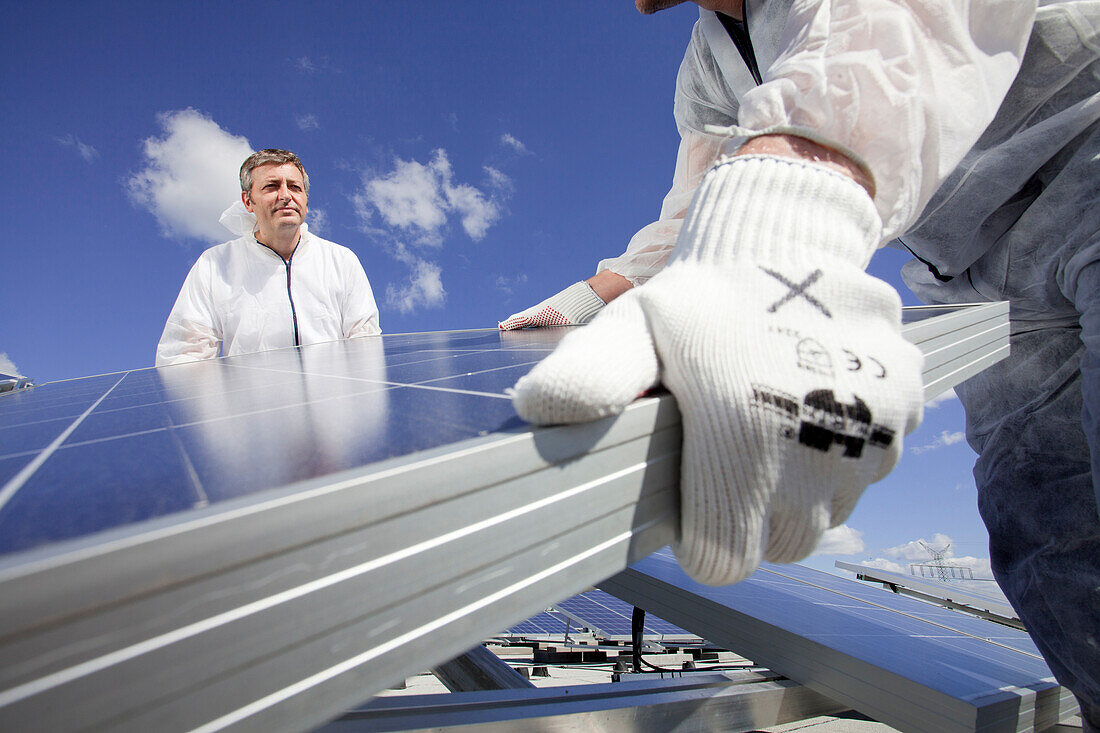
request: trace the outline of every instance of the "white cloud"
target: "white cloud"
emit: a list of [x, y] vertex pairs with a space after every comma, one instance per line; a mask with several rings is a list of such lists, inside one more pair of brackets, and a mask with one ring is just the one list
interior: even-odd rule
[[525, 273], [521, 273], [513, 278], [508, 278], [502, 275], [497, 277], [495, 282], [496, 288], [507, 296], [512, 295], [516, 286], [526, 284], [529, 278]]
[[404, 244], [397, 242], [392, 251], [395, 258], [409, 266], [410, 272], [409, 277], [399, 285], [389, 284], [386, 290], [386, 303], [402, 313], [408, 313], [423, 307], [437, 307], [442, 305], [445, 299], [445, 291], [442, 283], [441, 268], [436, 264], [414, 255]]
[[292, 64], [300, 71], [307, 74], [315, 74], [323, 71], [332, 72], [339, 72], [340, 70], [332, 64], [331, 59], [325, 56], [319, 58], [302, 55], [291, 60]]
[[[970, 556], [957, 556], [952, 538], [942, 533], [935, 533], [930, 540], [923, 538], [885, 549], [881, 553], [886, 556], [862, 561], [861, 565], [907, 575], [911, 574], [910, 565], [931, 565], [935, 559], [925, 546], [941, 553], [946, 564], [959, 568], [969, 569], [973, 575], [973, 582], [964, 578], [960, 579], [961, 573], [952, 582], [956, 582], [989, 592], [997, 592], [990, 581], [993, 577], [989, 558]], [[926, 577], [933, 577], [934, 570], [925, 568]]]
[[315, 114], [304, 114], [296, 117], [296, 123], [299, 129], [303, 131], [319, 130], [319, 121]]
[[850, 555], [862, 552], [866, 548], [862, 539], [863, 533], [843, 524], [825, 531], [813, 554], [817, 555]]
[[[973, 574], [973, 579], [956, 577], [949, 581], [951, 587], [963, 588], [1002, 600], [1007, 606], [1008, 602], [993, 578], [989, 558], [963, 557], [951, 559], [950, 564], [957, 567], [970, 568]], [[861, 566], [877, 569], [908, 576], [914, 575], [907, 564], [903, 565], [883, 558], [877, 558], [860, 562]], [[925, 580], [936, 580], [936, 578], [925, 576]]]
[[931, 557], [924, 544], [936, 550], [945, 552], [945, 558], [951, 558], [954, 552], [948, 546], [952, 544], [952, 538], [942, 533], [936, 533], [930, 540], [922, 538], [890, 548], [884, 549], [884, 554], [890, 557], [898, 558], [910, 562], [924, 562], [930, 560]]
[[493, 198], [471, 185], [456, 182], [446, 151], [437, 148], [428, 164], [397, 159], [392, 172], [364, 179], [363, 189], [356, 197], [356, 206], [360, 216], [369, 221], [376, 210], [387, 226], [416, 236], [415, 244], [437, 246], [442, 244], [444, 228], [451, 217], [457, 217], [467, 235], [474, 240], [483, 239], [489, 227], [500, 217], [500, 207]]
[[499, 191], [509, 193], [514, 190], [514, 185], [511, 178], [498, 169], [491, 166], [483, 166], [483, 170], [487, 174], [489, 181], [489, 186]]
[[310, 232], [320, 236], [324, 236], [324, 232], [328, 230], [329, 220], [326, 210], [318, 207], [311, 207], [308, 210], [306, 221]]
[[509, 133], [504, 133], [500, 139], [501, 144], [511, 149], [520, 154], [527, 154], [530, 152], [525, 144]]
[[953, 387], [952, 388], [932, 398], [925, 403], [925, 409], [935, 409], [950, 401], [958, 400], [958, 396]]
[[911, 446], [910, 451], [914, 454], [920, 454], [956, 444], [965, 440], [965, 433], [961, 431], [949, 432], [944, 430], [931, 442], [921, 446]]
[[8, 356], [7, 353], [0, 353], [0, 374], [5, 374], [13, 376], [24, 376], [20, 370]]
[[890, 561], [884, 558], [877, 558], [863, 561], [859, 564], [866, 567], [875, 568], [891, 572], [903, 574], [908, 574], [908, 570], [906, 566]]
[[446, 297], [441, 267], [423, 253], [440, 250], [457, 224], [472, 241], [481, 240], [502, 215], [503, 203], [515, 188], [510, 178], [498, 169], [487, 166], [482, 167], [488, 179], [481, 187], [457, 181], [447, 153], [437, 148], [426, 162], [395, 158], [392, 169], [386, 172], [366, 171], [362, 173], [362, 187], [351, 197], [362, 229], [377, 238], [390, 255], [409, 268], [409, 275], [403, 283], [386, 287], [386, 303], [404, 313], [427, 307], [441, 307]]
[[166, 237], [194, 238], [209, 242], [218, 242], [228, 240], [228, 233], [218, 221], [221, 212], [239, 197], [238, 168], [253, 149], [247, 139], [225, 131], [214, 121], [195, 109], [188, 109], [158, 114], [158, 120], [163, 132], [162, 137], [148, 137], [143, 143], [144, 168], [132, 175], [126, 183], [129, 194], [134, 202], [153, 213]]
[[89, 163], [93, 162], [100, 157], [97, 149], [91, 145], [83, 142], [71, 133], [61, 137], [56, 137], [55, 140], [63, 146], [73, 148], [82, 159]]

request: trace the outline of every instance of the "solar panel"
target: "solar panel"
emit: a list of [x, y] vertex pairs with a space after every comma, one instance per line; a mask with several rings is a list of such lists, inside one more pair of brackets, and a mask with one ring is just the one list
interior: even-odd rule
[[504, 390], [554, 347], [563, 329], [506, 333], [490, 331], [402, 335], [354, 340], [50, 384], [2, 398], [0, 463], [7, 477], [0, 489], [0, 729], [106, 727], [116, 730], [219, 728], [241, 722], [290, 730], [312, 726], [401, 677], [445, 660], [670, 541], [674, 535], [679, 424], [674, 404], [667, 396], [643, 400], [619, 418], [576, 428], [530, 428], [518, 419]]
[[[857, 579], [881, 582], [891, 590], [972, 613], [992, 620], [1022, 628], [1018, 615], [998, 588], [994, 586], [987, 590], [975, 589], [975, 581], [951, 582], [939, 582], [854, 564], [837, 561], [836, 567], [857, 574]], [[992, 586], [993, 582], [987, 582], [986, 586]]]
[[568, 619], [548, 611], [544, 611], [524, 621], [509, 628], [502, 636], [560, 636], [564, 634], [568, 623]]
[[34, 383], [32, 379], [16, 374], [0, 373], [0, 393], [24, 388], [32, 386]]
[[600, 586], [631, 603], [643, 604], [683, 627], [889, 725], [908, 731], [1041, 730], [1076, 711], [1072, 696], [1057, 684], [1030, 639], [1021, 631], [934, 606], [855, 582], [795, 565], [763, 565], [754, 575], [734, 586], [714, 587], [697, 584], [685, 575], [667, 550], [648, 557]]
[[[592, 629], [597, 629], [609, 639], [630, 639], [632, 631], [632, 617], [634, 606], [623, 601], [601, 590], [592, 590], [557, 603], [555, 607]], [[651, 614], [646, 615], [643, 636], [652, 637], [673, 636], [683, 638], [697, 638], [694, 634], [667, 622]]]
[[219, 502], [481, 435], [522, 426], [503, 391], [550, 350], [544, 338], [508, 337], [486, 332], [430, 334], [370, 339], [267, 352], [155, 370], [149, 369], [44, 385], [6, 398], [0, 430], [0, 473], [7, 477], [0, 493], [0, 553], [22, 550]]
[[[505, 333], [489, 331], [391, 335], [52, 383], [0, 395], [0, 728], [218, 729], [240, 723], [277, 730], [307, 728], [405, 675], [436, 664], [622, 569], [675, 538], [680, 434], [674, 399], [662, 394], [638, 400], [619, 417], [579, 426], [531, 428], [516, 418], [504, 390], [553, 348], [567, 328]], [[1004, 352], [1008, 314], [1002, 303], [939, 311], [904, 331], [926, 354], [925, 390], [945, 389]]]

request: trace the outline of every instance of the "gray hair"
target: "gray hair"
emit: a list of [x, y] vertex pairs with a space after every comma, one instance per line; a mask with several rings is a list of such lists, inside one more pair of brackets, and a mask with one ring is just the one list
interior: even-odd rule
[[302, 174], [305, 192], [308, 197], [309, 190], [309, 178], [302, 163], [296, 154], [287, 150], [275, 149], [265, 149], [254, 153], [245, 160], [240, 169], [240, 182], [242, 191], [250, 195], [253, 179], [253, 172], [255, 168], [270, 164], [280, 165], [290, 163], [295, 165]]

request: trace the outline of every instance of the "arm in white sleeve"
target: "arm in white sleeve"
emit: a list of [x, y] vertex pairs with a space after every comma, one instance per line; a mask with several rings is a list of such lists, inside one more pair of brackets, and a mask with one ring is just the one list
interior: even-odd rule
[[155, 366], [160, 367], [175, 364], [218, 357], [222, 339], [210, 295], [208, 271], [209, 263], [201, 256], [187, 276], [167, 321], [156, 351]]
[[869, 171], [876, 186], [875, 204], [883, 223], [883, 242], [902, 233], [993, 118], [1018, 71], [1034, 19], [1036, 3], [1023, 0], [987, 0], [927, 2], [904, 2], [896, 0], [795, 1], [783, 31], [780, 54], [764, 74], [764, 84], [744, 94], [734, 135], [741, 138], [768, 133], [786, 133], [809, 138], [845, 153]]
[[342, 331], [345, 338], [375, 335], [381, 334], [379, 313], [368, 278], [361, 263], [354, 254], [349, 252], [351, 260], [345, 269], [347, 274], [343, 301], [342, 320]]
[[631, 239], [625, 252], [620, 256], [599, 262], [597, 272], [608, 270], [624, 277], [634, 286], [643, 284], [664, 267], [675, 244], [689, 204], [706, 171], [712, 166], [722, 152], [725, 138], [707, 136], [682, 127], [672, 186], [664, 199], [658, 220], [642, 228]]

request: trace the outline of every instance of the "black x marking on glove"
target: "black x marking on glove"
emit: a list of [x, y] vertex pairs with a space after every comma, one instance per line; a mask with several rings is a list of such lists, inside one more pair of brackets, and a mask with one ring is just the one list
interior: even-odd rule
[[824, 305], [805, 291], [823, 275], [822, 271], [817, 269], [799, 283], [793, 283], [780, 273], [761, 266], [761, 269], [782, 283], [789, 289], [786, 295], [774, 303], [767, 309], [769, 313], [774, 313], [782, 306], [798, 297], [804, 298], [808, 302], [822, 312], [826, 317], [831, 319], [832, 315]]

